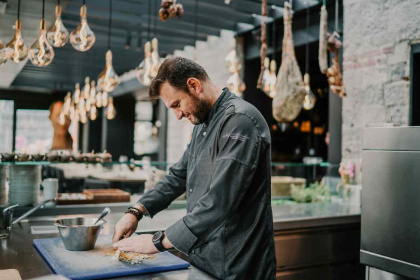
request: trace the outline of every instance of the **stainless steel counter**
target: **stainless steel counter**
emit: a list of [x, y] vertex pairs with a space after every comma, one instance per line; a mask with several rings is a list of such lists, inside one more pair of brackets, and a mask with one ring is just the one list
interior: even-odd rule
[[[49, 216], [45, 217], [36, 217], [25, 220], [15, 226], [7, 239], [0, 241], [0, 269], [9, 269], [13, 268], [19, 270], [23, 279], [51, 274], [52, 273], [40, 255], [37, 253], [32, 244], [33, 239], [58, 237], [58, 233], [50, 234], [39, 234], [35, 235], [31, 234], [31, 226], [46, 225], [51, 225], [53, 220], [60, 216]], [[305, 228], [343, 224], [360, 223], [360, 207], [344, 204], [337, 204], [329, 203], [325, 204], [317, 203], [312, 204], [286, 205], [273, 206], [273, 210], [274, 230], [279, 230]], [[139, 224], [138, 232], [152, 232], [165, 229], [173, 223], [184, 216], [187, 211], [183, 209], [176, 210], [165, 210], [158, 214], [152, 219], [146, 217]], [[167, 280], [172, 279], [176, 280], [187, 279], [212, 279], [210, 276], [206, 275], [196, 268], [184, 270], [160, 273], [141, 276], [124, 277], [124, 279], [152, 279], [156, 280], [163, 279]], [[106, 217], [107, 222], [100, 234], [112, 234], [114, 226], [122, 215], [122, 212], [115, 212]], [[82, 216], [90, 217], [97, 216], [94, 214], [83, 214]]]

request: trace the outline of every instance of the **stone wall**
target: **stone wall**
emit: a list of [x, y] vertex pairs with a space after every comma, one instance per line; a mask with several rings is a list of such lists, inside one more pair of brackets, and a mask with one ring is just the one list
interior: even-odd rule
[[364, 127], [378, 125], [388, 122], [398, 123], [406, 126], [408, 119], [410, 74], [409, 70], [410, 50], [411, 44], [420, 42], [420, 1], [416, 0], [343, 0], [344, 18], [343, 77], [348, 96], [343, 100], [342, 149], [343, 160], [360, 161], [362, 148], [362, 131]]
[[[220, 37], [212, 36], [208, 37], [207, 41], [197, 41], [196, 45], [197, 49], [197, 61], [206, 71], [215, 84], [222, 88], [225, 87], [225, 83], [230, 75], [226, 68], [224, 60], [230, 50], [231, 40], [234, 36], [233, 32], [222, 30]], [[191, 139], [191, 137], [193, 126], [188, 120], [184, 119], [180, 121], [178, 120], [172, 110], [169, 110], [168, 115], [168, 128], [167, 151], [167, 162], [176, 162], [179, 160]], [[180, 56], [193, 59], [194, 53], [194, 47], [188, 46], [181, 50], [174, 51], [174, 56]]]

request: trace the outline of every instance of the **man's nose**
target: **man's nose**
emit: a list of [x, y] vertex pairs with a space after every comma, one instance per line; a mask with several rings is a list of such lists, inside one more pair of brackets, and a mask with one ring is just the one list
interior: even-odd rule
[[183, 116], [183, 113], [181, 111], [177, 110], [176, 112], [175, 110], [175, 114], [178, 120], [181, 120]]

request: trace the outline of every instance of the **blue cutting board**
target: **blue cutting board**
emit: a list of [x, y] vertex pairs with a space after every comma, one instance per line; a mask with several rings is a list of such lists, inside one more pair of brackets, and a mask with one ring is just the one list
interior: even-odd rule
[[100, 235], [93, 250], [87, 251], [69, 251], [64, 248], [64, 244], [60, 238], [36, 239], [33, 242], [38, 251], [56, 274], [62, 275], [71, 279], [81, 279], [85, 280], [92, 279], [98, 279], [139, 274], [158, 272], [182, 269], [189, 267], [189, 263], [179, 258], [168, 252], [164, 252], [153, 255], [153, 258], [145, 260], [139, 264], [132, 264], [114, 260], [112, 255], [108, 255], [112, 252], [112, 237], [108, 235]]

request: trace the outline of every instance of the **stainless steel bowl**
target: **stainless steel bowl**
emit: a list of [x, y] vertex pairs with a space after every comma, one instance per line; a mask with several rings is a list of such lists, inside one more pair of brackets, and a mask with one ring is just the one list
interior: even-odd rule
[[101, 220], [94, 227], [93, 225], [97, 219], [95, 218], [85, 218], [80, 217], [76, 218], [61, 219], [57, 220], [53, 224], [57, 226], [62, 240], [66, 249], [72, 251], [85, 251], [93, 249], [100, 231], [105, 221]]

